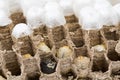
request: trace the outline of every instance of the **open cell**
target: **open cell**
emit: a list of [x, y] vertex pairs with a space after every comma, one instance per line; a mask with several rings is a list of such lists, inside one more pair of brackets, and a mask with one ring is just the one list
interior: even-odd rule
[[87, 44], [88, 42], [88, 44], [90, 48], [94, 46], [104, 44], [104, 41], [102, 36], [99, 30], [93, 30], [89, 31], [85, 31], [85, 39]]
[[100, 61], [93, 61], [92, 70], [94, 72], [100, 71], [104, 72], [108, 71], [108, 69], [109, 65], [107, 61], [103, 60], [98, 60]]
[[14, 52], [10, 51], [8, 52], [6, 52], [3, 54], [4, 62], [5, 65], [3, 66], [7, 69], [9, 70], [7, 71], [10, 71], [12, 75], [16, 75], [17, 76], [21, 74], [20, 63], [18, 61], [17, 56]]
[[50, 74], [56, 72], [57, 61], [56, 61], [52, 55], [43, 55], [45, 56], [42, 55], [40, 64], [41, 70], [44, 74]]
[[77, 76], [71, 69], [69, 72], [65, 73], [61, 73], [62, 77], [66, 80], [74, 80]]
[[[64, 27], [62, 26], [58, 26], [60, 27], [56, 27], [52, 29], [53, 39], [56, 43], [57, 42], [64, 40], [62, 39], [65, 39], [66, 35], [64, 29]], [[48, 34], [49, 34], [49, 33], [48, 32]]]
[[118, 41], [107, 41], [107, 49], [108, 47], [107, 57], [112, 61], [116, 61], [120, 60], [120, 56], [119, 55], [116, 51], [115, 49], [117, 42]]
[[116, 31], [112, 32], [106, 32], [105, 34], [105, 38], [108, 40], [115, 40], [115, 41], [119, 39], [119, 36], [116, 32]]
[[40, 75], [37, 75], [37, 74], [33, 76], [32, 77], [28, 75], [27, 78], [27, 80], [39, 80]]
[[118, 31], [113, 29], [112, 31], [112, 28], [106, 27], [104, 27], [101, 31], [103, 37], [107, 40], [112, 40], [116, 41], [119, 40], [119, 34], [116, 32]]
[[[118, 61], [114, 62], [116, 61], [112, 62], [110, 68], [111, 72], [111, 76], [115, 77], [116, 75], [116, 77], [120, 75], [120, 61]], [[120, 78], [119, 76], [118, 78]]]
[[113, 50], [113, 51], [108, 52], [107, 57], [108, 55], [108, 58], [112, 61], [116, 61], [120, 60], [120, 57], [117, 52]]
[[79, 24], [75, 23], [77, 24], [74, 23], [70, 25], [70, 24], [67, 25], [67, 29], [68, 27], [70, 37], [73, 43], [76, 47], [82, 47], [85, 43], [84, 42], [82, 29], [80, 28]]

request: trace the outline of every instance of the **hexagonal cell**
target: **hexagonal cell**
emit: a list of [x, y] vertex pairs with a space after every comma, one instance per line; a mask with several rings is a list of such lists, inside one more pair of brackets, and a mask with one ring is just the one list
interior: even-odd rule
[[120, 56], [118, 54], [115, 50], [115, 47], [117, 43], [117, 41], [107, 41], [107, 45], [108, 51], [107, 56], [111, 61], [115, 61], [120, 60]]
[[61, 40], [63, 41], [57, 42], [58, 43], [54, 44], [57, 51], [60, 47], [66, 46], [69, 46], [68, 41], [65, 39]]
[[39, 80], [40, 75], [36, 74], [37, 75], [31, 76], [27, 75], [27, 80]]
[[[18, 61], [16, 53], [12, 51], [6, 51], [4, 52], [3, 53], [3, 64], [4, 68], [11, 72], [12, 75], [16, 75], [16, 76], [21, 74], [20, 63]], [[5, 73], [6, 75], [6, 71], [4, 71], [4, 69], [3, 70]]]
[[47, 39], [48, 40], [44, 39], [46, 40], [41, 41], [43, 40], [39, 41], [36, 41], [33, 45], [33, 49], [35, 53], [38, 53], [42, 55], [43, 54], [51, 52], [53, 48], [53, 44]]
[[120, 74], [120, 61], [113, 61], [115, 62], [111, 62], [110, 68], [111, 72], [111, 76], [114, 77], [115, 76], [119, 76]]
[[[12, 50], [13, 41], [12, 40], [9, 28], [10, 25], [11, 27], [10, 23], [9, 25], [0, 27], [0, 43], [1, 47], [0, 45], [0, 50]], [[7, 45], [6, 46], [6, 44], [7, 44]]]
[[71, 70], [69, 72], [65, 73], [61, 73], [63, 80], [72, 80], [76, 79], [77, 75]]
[[101, 35], [100, 31], [98, 30], [91, 30], [87, 31], [85, 30], [84, 32], [85, 42], [88, 47], [88, 48], [92, 48], [94, 46], [104, 44], [104, 41], [102, 36]]
[[68, 41], [65, 39], [61, 41], [56, 43], [55, 45], [56, 51], [56, 52], [55, 56], [60, 59], [64, 58], [73, 57], [74, 55], [73, 50], [71, 46], [72, 45], [69, 45]]
[[[93, 72], [102, 71], [102, 72], [105, 72], [108, 71], [109, 63], [107, 60], [104, 54], [106, 54], [106, 51], [103, 50], [104, 51], [98, 52], [95, 50], [96, 48], [94, 47], [92, 49], [96, 51], [91, 52], [92, 55], [92, 70]], [[95, 48], [95, 49], [94, 49]]]
[[104, 72], [108, 71], [109, 64], [105, 59], [103, 60], [93, 61], [92, 70], [93, 72], [97, 72], [101, 71]]
[[51, 74], [55, 72], [56, 72], [57, 61], [56, 60], [53, 56], [54, 55], [41, 55], [40, 58], [41, 59], [40, 64], [41, 71], [45, 74]]
[[41, 25], [40, 27], [33, 29], [33, 32], [32, 36], [36, 36], [39, 35], [43, 36], [47, 34], [46, 26], [45, 25]]
[[14, 43], [13, 48], [16, 52], [22, 54], [20, 55], [28, 54], [28, 53], [33, 56], [34, 56], [34, 53], [32, 48], [32, 44], [31, 44], [29, 36], [24, 36], [26, 37], [22, 37], [17, 39], [13, 37], [13, 41]]
[[64, 46], [59, 47], [58, 51], [57, 49], [56, 57], [60, 59], [70, 58], [74, 57], [75, 54], [74, 53], [71, 47], [69, 46], [64, 45]]
[[[0, 50], [12, 50], [12, 48], [13, 42], [11, 38], [3, 40], [0, 41]], [[7, 44], [7, 45], [6, 46], [6, 44]]]
[[90, 55], [88, 53], [87, 47], [85, 45], [82, 47], [74, 47], [74, 52], [76, 56], [76, 57], [81, 56], [85, 56], [90, 57]]
[[[116, 30], [115, 31], [113, 27], [110, 28], [111, 27], [103, 27], [103, 29], [101, 31], [103, 37], [107, 40], [115, 40], [115, 41], [119, 40], [119, 35]], [[113, 31], [112, 29], [113, 28]]]
[[106, 32], [105, 34], [105, 38], [108, 40], [115, 40], [115, 41], [119, 39], [119, 35], [115, 32], [117, 31], [112, 31], [114, 32]]
[[85, 44], [84, 41], [82, 31], [81, 29], [77, 29], [77, 30], [73, 32], [69, 32], [70, 36], [72, 41], [76, 47], [81, 47]]
[[118, 54], [114, 49], [113, 51], [109, 51], [107, 55], [108, 57], [111, 61], [116, 61], [120, 60], [120, 56]]
[[69, 16], [65, 16], [66, 21], [67, 23], [71, 23], [78, 22], [77, 17], [76, 19], [75, 15], [71, 15]]
[[67, 27], [69, 32], [73, 32], [80, 28], [80, 25], [78, 23], [74, 23], [70, 24], [72, 23], [68, 23], [64, 26]]
[[[18, 24], [19, 23], [26, 23], [26, 20], [22, 12], [17, 12], [13, 14], [11, 14], [10, 18], [11, 18], [14, 25]], [[12, 29], [11, 28], [11, 30], [12, 30]]]
[[66, 35], [65, 30], [63, 26], [56, 26], [58, 27], [54, 27], [53, 29], [48, 28], [47, 31], [48, 36], [49, 40], [50, 40], [55, 43], [61, 41], [66, 38]]
[[76, 47], [82, 47], [84, 44], [83, 34], [82, 29], [81, 29], [79, 24], [75, 23], [71, 23], [73, 24], [67, 24], [66, 27], [68, 28], [69, 34], [70, 37], [73, 43]]
[[26, 76], [28, 79], [29, 80], [33, 80], [31, 79], [35, 80], [39, 80], [40, 72], [39, 65], [36, 63], [38, 63], [36, 59], [37, 58], [31, 57], [30, 58], [24, 59], [23, 58], [21, 65], [22, 63], [21, 68], [22, 70], [22, 74], [26, 74]]

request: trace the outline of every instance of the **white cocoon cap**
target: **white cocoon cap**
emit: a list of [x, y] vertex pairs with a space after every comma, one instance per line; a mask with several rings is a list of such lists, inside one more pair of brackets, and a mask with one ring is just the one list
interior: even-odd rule
[[44, 10], [42, 8], [38, 7], [31, 7], [28, 11], [26, 16], [27, 22], [28, 25], [33, 29], [39, 27], [41, 26], [39, 25], [42, 25], [44, 21]]
[[56, 2], [47, 2], [45, 5], [45, 10], [48, 11], [58, 10], [62, 11], [62, 9], [60, 5]]
[[73, 6], [73, 10], [76, 16], [78, 17], [79, 15], [79, 11], [83, 8], [87, 6], [91, 6], [93, 2], [92, 0], [74, 0]]
[[95, 5], [94, 3], [94, 8], [101, 14], [103, 19], [102, 18], [103, 24], [103, 25], [107, 25], [108, 26], [113, 25], [117, 25], [118, 23], [118, 19], [117, 14], [114, 10], [111, 4], [106, 0], [96, 0]]
[[12, 37], [13, 35], [16, 39], [22, 37], [30, 35], [32, 32], [32, 31], [27, 25], [23, 23], [20, 23], [18, 24], [13, 28], [12, 33]]
[[107, 0], [113, 5], [120, 3], [120, 0]]
[[93, 30], [102, 28], [102, 22], [101, 24], [102, 20], [101, 16], [94, 8], [90, 7], [84, 7], [86, 8], [82, 8], [79, 14], [79, 24], [83, 26], [81, 27], [86, 30]]
[[4, 0], [8, 2], [9, 9], [11, 14], [16, 12], [21, 11], [20, 3], [19, 0], [13, 0], [15, 1], [11, 0]]
[[43, 0], [28, 0], [30, 1], [26, 0], [20, 0], [20, 4], [22, 8], [24, 15], [25, 17], [29, 9], [30, 8], [34, 6], [43, 7], [44, 4], [45, 6], [45, 1]]
[[66, 22], [63, 12], [58, 4], [59, 3], [52, 2], [50, 2], [46, 4], [45, 9], [45, 22], [48, 27], [52, 28], [56, 26], [64, 25]]
[[73, 15], [73, 6], [72, 8], [73, 4], [73, 0], [60, 0], [60, 2], [59, 3], [62, 8], [64, 12], [65, 17], [66, 16]]
[[9, 14], [5, 14], [7, 13], [2, 10], [0, 10], [0, 27], [3, 27], [13, 22], [11, 20], [8, 15]]
[[0, 0], [0, 10], [6, 11], [4, 12], [9, 15], [9, 11], [8, 2], [4, 0]]
[[117, 4], [113, 7], [118, 16], [119, 21], [120, 23], [120, 3], [118, 4]]

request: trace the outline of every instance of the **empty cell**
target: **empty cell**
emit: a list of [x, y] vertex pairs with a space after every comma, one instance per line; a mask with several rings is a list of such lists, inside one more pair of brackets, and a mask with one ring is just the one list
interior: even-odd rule
[[22, 74], [25, 73], [26, 74], [28, 78], [33, 79], [34, 79], [36, 75], [36, 77], [40, 76], [40, 70], [38, 65], [37, 62], [36, 58], [30, 57], [32, 58], [24, 59], [22, 62], [22, 67], [21, 65], [22, 70]]
[[120, 74], [120, 61], [115, 61], [117, 62], [113, 61], [115, 62], [111, 62], [110, 68], [111, 72], [111, 76], [115, 77], [113, 76], [119, 76]]
[[13, 49], [22, 55], [29, 53], [29, 55], [30, 53], [33, 57], [34, 55], [31, 45], [32, 47], [32, 45], [28, 36], [24, 37], [21, 38], [15, 40], [17, 41], [14, 40], [14, 42]]
[[77, 76], [71, 69], [69, 72], [65, 73], [61, 73], [61, 74], [63, 78], [63, 79], [68, 80], [74, 80]]
[[35, 75], [31, 77], [32, 76], [27, 75], [27, 80], [39, 80], [40, 75]]
[[45, 74], [50, 74], [55, 72], [56, 70], [57, 62], [53, 56], [51, 55], [42, 55], [41, 57], [40, 68], [41, 66], [41, 71]]
[[32, 35], [33, 37], [38, 35], [42, 35], [42, 36], [47, 34], [46, 27], [45, 25], [41, 25], [38, 27], [33, 28], [33, 32]]
[[[9, 27], [10, 25], [11, 24], [4, 26], [0, 26], [0, 46], [1, 44], [0, 49], [3, 50], [12, 50], [12, 46], [13, 44], [11, 36]], [[6, 46], [6, 44], [7, 44], [7, 45]]]
[[71, 24], [72, 23], [78, 22], [77, 17], [76, 19], [75, 15], [71, 15], [69, 16], [65, 16], [66, 22]]
[[100, 71], [104, 72], [108, 71], [109, 64], [107, 60], [106, 61], [105, 53], [106, 55], [106, 50], [104, 46], [102, 45], [97, 46], [99, 45], [92, 47], [91, 50], [92, 58], [92, 62], [93, 66], [92, 64], [92, 70], [93, 72]]
[[105, 38], [108, 40], [118, 40], [119, 38], [118, 33], [117, 35], [116, 31], [112, 32], [106, 32], [105, 34]]
[[80, 28], [78, 29], [77, 30], [73, 32], [69, 32], [70, 36], [72, 41], [76, 47], [82, 47], [84, 44], [83, 34], [81, 29]]
[[107, 41], [107, 50], [108, 48], [107, 57], [112, 61], [116, 61], [120, 60], [120, 58], [119, 54], [115, 51], [115, 46], [116, 48], [117, 41]]
[[78, 58], [78, 56], [85, 56], [89, 57], [88, 51], [86, 46], [82, 46], [84, 47], [78, 47], [80, 48], [74, 47], [74, 50], [75, 54]]
[[104, 27], [101, 32], [103, 37], [107, 40], [115, 40], [115, 41], [119, 40], [119, 35], [116, 30], [113, 29], [113, 31], [111, 26], [111, 28], [107, 27]]
[[[56, 43], [57, 42], [64, 40], [62, 39], [65, 39], [66, 35], [64, 31], [64, 30], [63, 26], [58, 26], [60, 27], [56, 27], [52, 29], [53, 39]], [[49, 34], [49, 33], [48, 32], [48, 34]]]
[[[12, 14], [11, 14], [10, 18], [11, 18], [14, 25], [14, 26], [19, 23], [26, 23], [26, 21], [24, 16], [22, 12], [17, 12]], [[12, 31], [12, 26], [11, 29]]]
[[99, 71], [105, 72], [109, 70], [108, 69], [109, 65], [107, 61], [103, 60], [98, 60], [100, 61], [93, 61], [92, 70], [94, 72], [98, 72], [96, 71], [100, 72]]
[[85, 37], [86, 45], [89, 45], [90, 48], [97, 45], [101, 44], [105, 43], [104, 42], [101, 35], [99, 30], [92, 30], [88, 31], [85, 31], [84, 35], [85, 33]]
[[113, 50], [113, 51], [108, 52], [107, 56], [108, 56], [109, 59], [113, 61], [117, 61], [120, 60], [120, 57], [117, 52]]
[[[1, 40], [0, 43], [1, 47], [0, 45], [0, 50], [12, 50], [12, 48], [13, 42], [11, 38], [3, 40]], [[6, 44], [7, 44], [7, 45], [6, 46]]]
[[80, 25], [78, 23], [74, 23], [70, 24], [72, 23], [67, 23], [66, 26], [68, 28], [69, 32], [73, 32], [80, 28]]
[[15, 52], [11, 51], [5, 51], [7, 52], [3, 52], [3, 59], [4, 63], [3, 63], [5, 68], [9, 70], [7, 71], [10, 71], [12, 75], [16, 75], [16, 76], [21, 74], [20, 63], [18, 62], [17, 55], [16, 56]]

